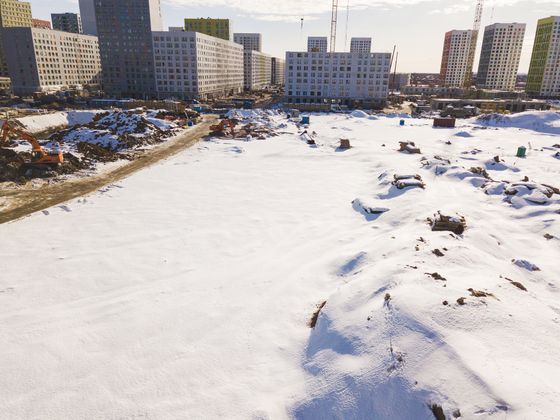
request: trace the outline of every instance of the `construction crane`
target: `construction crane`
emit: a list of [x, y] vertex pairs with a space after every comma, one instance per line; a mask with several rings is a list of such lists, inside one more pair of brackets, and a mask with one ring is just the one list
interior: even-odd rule
[[55, 151], [48, 151], [43, 148], [35, 137], [19, 128], [12, 126], [7, 119], [2, 125], [0, 137], [0, 145], [7, 141], [10, 135], [13, 135], [25, 140], [31, 144], [32, 148], [32, 158], [30, 162], [26, 162], [26, 165], [38, 167], [44, 166], [45, 167], [56, 167], [64, 162], [63, 154], [61, 150]]
[[478, 39], [478, 35], [480, 30], [484, 5], [484, 0], [477, 0], [474, 22], [473, 26], [473, 30], [470, 47], [465, 78], [464, 87], [468, 89], [472, 86], [472, 78], [474, 62], [476, 50]]
[[338, 8], [339, 0], [333, 0], [332, 5], [331, 27], [330, 42], [330, 53], [334, 53], [336, 50], [336, 36], [337, 28], [338, 12]]

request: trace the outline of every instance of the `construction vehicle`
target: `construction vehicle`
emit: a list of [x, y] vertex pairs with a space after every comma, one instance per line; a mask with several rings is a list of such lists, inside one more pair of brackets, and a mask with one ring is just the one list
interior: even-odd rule
[[53, 151], [49, 151], [44, 149], [33, 135], [19, 128], [14, 126], [7, 120], [3, 124], [0, 133], [0, 145], [4, 144], [11, 135], [29, 142], [32, 146], [31, 161], [24, 163], [32, 167], [54, 167], [58, 166], [64, 162], [63, 154], [61, 150]]
[[225, 118], [227, 119], [224, 119], [218, 124], [210, 126], [211, 134], [214, 135], [222, 136], [227, 134], [226, 131], [229, 127], [231, 136], [234, 137], [235, 135], [235, 128], [237, 125], [237, 121], [233, 119]]

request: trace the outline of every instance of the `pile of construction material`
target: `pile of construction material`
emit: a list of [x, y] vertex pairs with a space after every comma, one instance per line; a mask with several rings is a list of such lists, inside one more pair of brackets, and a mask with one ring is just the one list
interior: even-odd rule
[[161, 143], [178, 132], [187, 120], [186, 114], [176, 114], [168, 111], [137, 109], [124, 111], [114, 111], [96, 114], [91, 122], [84, 124], [80, 124], [55, 132], [47, 140], [42, 142], [45, 149], [62, 149], [64, 153], [64, 161], [60, 166], [42, 167], [32, 167], [26, 163], [32, 159], [26, 142], [19, 140], [13, 141], [0, 150], [0, 182], [15, 182], [22, 183], [32, 178], [44, 178], [67, 174], [86, 169], [93, 169], [98, 163], [102, 163], [134, 159], [134, 151], [139, 151], [144, 147]]

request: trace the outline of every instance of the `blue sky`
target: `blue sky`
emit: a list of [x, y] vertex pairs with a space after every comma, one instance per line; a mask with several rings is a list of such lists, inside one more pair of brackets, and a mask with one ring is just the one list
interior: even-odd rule
[[[471, 29], [474, 16], [475, 0], [349, 0], [350, 8], [348, 31], [346, 31], [346, 16], [347, 0], [340, 0], [340, 6], [337, 49], [341, 51], [344, 47], [345, 36], [372, 36], [375, 51], [391, 51], [395, 43], [399, 52], [399, 71], [414, 72], [439, 72], [443, 35], [449, 29]], [[330, 14], [331, 0], [161, 0], [165, 26], [180, 26], [184, 17], [216, 17], [231, 18], [235, 32], [261, 32], [263, 36], [263, 51], [282, 57], [286, 51], [305, 48], [306, 36], [320, 35], [327, 36], [330, 31]], [[525, 73], [528, 69], [536, 23], [539, 18], [560, 14], [560, 0], [487, 0], [482, 25], [500, 22], [526, 22], [527, 27], [520, 71]], [[77, 0], [31, 0], [34, 17], [49, 19], [51, 12], [78, 11]], [[300, 30], [300, 21], [304, 17], [304, 29]]]

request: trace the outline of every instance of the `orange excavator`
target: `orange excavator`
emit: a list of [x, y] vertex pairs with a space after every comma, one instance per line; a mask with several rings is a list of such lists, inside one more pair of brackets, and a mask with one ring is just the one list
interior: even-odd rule
[[32, 147], [32, 158], [30, 162], [26, 162], [26, 164], [36, 167], [47, 166], [53, 167], [63, 163], [64, 159], [62, 151], [48, 151], [43, 148], [35, 137], [21, 129], [13, 126], [6, 120], [3, 124], [0, 133], [0, 146], [7, 141], [10, 135], [13, 135], [30, 143]]
[[216, 135], [222, 135], [226, 134], [226, 129], [228, 128], [230, 129], [230, 133], [232, 137], [235, 136], [235, 128], [237, 124], [237, 121], [232, 119], [224, 119], [218, 124], [210, 126], [211, 134]]

